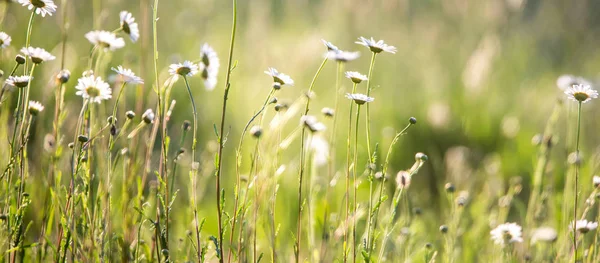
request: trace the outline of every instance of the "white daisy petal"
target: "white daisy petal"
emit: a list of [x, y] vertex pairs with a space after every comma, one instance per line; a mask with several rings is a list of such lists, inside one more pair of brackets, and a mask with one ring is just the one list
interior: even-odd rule
[[199, 66], [194, 63], [190, 61], [184, 61], [184, 63], [172, 64], [169, 67], [169, 74], [172, 75], [177, 75], [186, 76], [190, 77], [196, 75], [199, 71]]
[[504, 246], [510, 243], [519, 243], [523, 241], [522, 234], [522, 227], [515, 223], [505, 223], [500, 225], [499, 225], [491, 231], [490, 230], [491, 237], [495, 244]]
[[563, 92], [566, 94], [568, 98], [574, 101], [585, 103], [590, 101], [593, 99], [598, 98], [598, 93], [596, 90], [592, 89], [590, 85], [580, 84], [575, 84], [570, 87]]
[[363, 94], [357, 93], [353, 94], [347, 93], [346, 96], [349, 99], [353, 100], [356, 104], [361, 105], [370, 102], [374, 101], [374, 98], [368, 96]]
[[218, 71], [220, 66], [220, 62], [216, 52], [211, 46], [205, 43], [202, 47], [200, 53], [201, 63], [200, 61], [200, 66], [202, 74], [201, 75], [203, 79], [205, 84], [205, 88], [208, 90], [213, 90], [217, 83], [217, 79]]
[[375, 41], [373, 38], [369, 39], [360, 36], [359, 40], [354, 43], [359, 44], [369, 48], [372, 52], [377, 53], [379, 53], [383, 51], [390, 53], [395, 54], [397, 50], [394, 46], [390, 46], [386, 44], [385, 44], [383, 40]]
[[268, 68], [268, 70], [264, 72], [268, 75], [273, 77], [274, 83], [274, 88], [280, 87], [286, 85], [293, 86], [294, 84], [294, 80], [289, 76], [285, 74], [281, 73], [280, 73], [274, 68]]
[[358, 84], [362, 82], [362, 81], [366, 81], [368, 79], [367, 76], [364, 75], [354, 71], [349, 71], [345, 73], [346, 78], [347, 78]]
[[117, 37], [114, 33], [106, 31], [91, 31], [87, 33], [86, 32], [85, 36], [88, 41], [94, 45], [104, 48], [106, 50], [114, 51], [118, 49], [123, 48], [125, 45], [123, 38]]
[[57, 7], [55, 3], [51, 0], [18, 0], [18, 3], [26, 7], [30, 10], [33, 10], [35, 7], [35, 13], [44, 17], [47, 15], [53, 16], [51, 15], [56, 12]]
[[78, 79], [78, 83], [76, 87], [77, 90], [76, 95], [80, 96], [85, 99], [87, 99], [91, 102], [100, 103], [104, 100], [112, 99], [112, 91], [110, 88], [108, 83], [104, 82], [101, 78], [90, 75]]
[[351, 52], [338, 50], [336, 51], [329, 51], [325, 56], [329, 59], [335, 60], [339, 62], [347, 62], [352, 61], [360, 57], [360, 52]]
[[56, 57], [52, 55], [48, 52], [45, 50], [41, 48], [28, 47], [26, 48], [22, 48], [20, 52], [31, 59], [33, 63], [38, 64], [39, 64], [45, 61], [50, 61], [55, 59]]
[[130, 37], [131, 41], [135, 43], [139, 38], [140, 34], [139, 30], [138, 25], [135, 21], [135, 19], [131, 13], [127, 11], [121, 11], [120, 14], [120, 21], [121, 29]]
[[15, 87], [22, 88], [27, 87], [32, 78], [30, 76], [24, 75], [26, 76], [10, 76], [5, 82], [7, 85]]
[[136, 85], [138, 84], [142, 84], [145, 82], [140, 77], [136, 76], [134, 72], [130, 69], [125, 68], [121, 66], [116, 67], [118, 68], [112, 68], [113, 71], [117, 73], [121, 77], [123, 82]]
[[12, 40], [10, 36], [4, 32], [0, 32], [0, 48], [5, 48], [9, 46]]
[[40, 112], [44, 110], [44, 107], [40, 102], [36, 101], [29, 101], [28, 108], [30, 114], [35, 115], [36, 115]]

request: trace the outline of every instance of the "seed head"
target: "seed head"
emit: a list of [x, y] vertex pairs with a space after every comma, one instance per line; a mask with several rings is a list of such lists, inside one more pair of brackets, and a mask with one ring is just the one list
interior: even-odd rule
[[63, 69], [57, 74], [56, 78], [58, 83], [60, 84], [64, 84], [68, 82], [71, 74], [69, 70], [65, 69]]
[[19, 54], [19, 55], [16, 56], [15, 59], [16, 62], [21, 65], [25, 63], [26, 62], [26, 58], [23, 56]]
[[127, 111], [126, 113], [126, 117], [131, 120], [131, 119], [135, 118], [136, 115], [135, 112], [134, 112], [130, 110], [131, 111]]
[[82, 143], [88, 142], [89, 140], [89, 138], [85, 135], [79, 135], [78, 137], [78, 141]]
[[409, 123], [413, 125], [417, 123], [417, 119], [414, 117], [410, 117], [409, 119]]

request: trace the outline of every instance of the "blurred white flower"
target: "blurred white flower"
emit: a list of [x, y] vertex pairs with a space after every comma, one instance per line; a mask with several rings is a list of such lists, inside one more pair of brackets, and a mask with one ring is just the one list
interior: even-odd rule
[[[577, 220], [575, 223], [575, 229], [580, 232], [582, 233], [586, 233], [592, 230], [595, 230], [598, 226], [598, 222], [596, 222], [588, 221], [584, 219], [582, 220]], [[573, 230], [573, 223], [572, 221], [569, 225], [571, 230]]]
[[109, 84], [103, 81], [100, 77], [96, 77], [96, 78], [92, 75], [78, 79], [78, 83], [76, 87], [74, 87], [78, 90], [75, 94], [85, 99], [89, 99], [89, 102], [101, 103], [104, 100], [109, 100], [112, 96], [112, 91], [109, 86]]
[[409, 172], [405, 171], [399, 171], [397, 174], [396, 179], [397, 187], [403, 189], [405, 189], [409, 187], [411, 182], [411, 176]]
[[362, 81], [366, 81], [368, 79], [366, 75], [360, 74], [359, 72], [351, 71], [347, 71], [349, 72], [345, 72], [345, 74], [346, 78], [347, 78], [358, 84], [362, 82]]
[[4, 32], [0, 32], [0, 48], [5, 48], [9, 46], [12, 40], [10, 36]]
[[21, 88], [28, 87], [26, 86], [30, 83], [28, 82], [31, 81], [32, 77], [28, 76], [10, 76], [5, 82], [7, 85], [16, 87]]
[[120, 22], [121, 28], [130, 38], [132, 42], [136, 42], [139, 38], [139, 32], [138, 25], [135, 21], [135, 19], [131, 13], [127, 11], [121, 11], [120, 14]]
[[56, 57], [52, 55], [48, 52], [45, 50], [41, 48], [27, 47], [26, 49], [25, 47], [21, 49], [21, 53], [23, 53], [23, 54], [31, 59], [33, 63], [38, 64], [39, 64], [45, 61], [50, 61], [55, 59]]
[[142, 84], [145, 82], [140, 77], [136, 76], [134, 72], [130, 69], [125, 68], [121, 66], [116, 67], [118, 68], [112, 68], [112, 70], [121, 76], [123, 82], [136, 85], [138, 84]]
[[305, 115], [300, 118], [301, 124], [302, 124], [312, 132], [317, 132], [322, 131], [326, 129], [326, 126], [322, 123], [317, 120], [317, 118], [311, 115]]
[[590, 87], [590, 85], [576, 84], [574, 84], [564, 92], [568, 97], [570, 99], [574, 101], [585, 103], [589, 101], [598, 97], [598, 92]]
[[564, 91], [576, 84], [592, 86], [592, 83], [582, 77], [570, 75], [566, 74], [567, 75], [561, 75], [557, 80], [556, 84], [558, 88]]
[[155, 115], [152, 109], [147, 109], [142, 115], [142, 119], [145, 123], [150, 124], [154, 122], [155, 116]]
[[347, 93], [346, 96], [349, 99], [353, 100], [356, 104], [361, 105], [362, 105], [366, 103], [374, 101], [374, 98], [370, 97], [366, 95], [357, 93], [353, 94]]
[[333, 51], [331, 51], [327, 52], [326, 57], [329, 59], [334, 60], [340, 62], [347, 62], [352, 61], [360, 57], [360, 52], [352, 52], [337, 50]]
[[594, 188], [595, 187], [596, 187], [600, 186], [600, 176], [594, 175], [593, 178], [592, 182], [593, 181]]
[[273, 86], [275, 89], [279, 89], [280, 87], [284, 85], [288, 85], [293, 86], [294, 82], [292, 78], [286, 74], [280, 73], [274, 68], [267, 68], [269, 69], [263, 73], [265, 73], [270, 76], [272, 76], [274, 81]]
[[508, 244], [517, 242], [518, 243], [523, 242], [522, 235], [522, 227], [515, 223], [505, 223], [500, 225], [499, 225], [494, 229], [490, 232], [491, 237], [495, 244], [501, 245], [503, 246]]
[[44, 110], [44, 107], [40, 102], [36, 101], [29, 101], [29, 104], [28, 109], [31, 115], [35, 116], [36, 115], [40, 112]]
[[354, 43], [359, 44], [369, 48], [372, 52], [377, 53], [379, 53], [383, 51], [395, 54], [397, 50], [396, 47], [385, 44], [383, 40], [375, 41], [373, 38], [369, 39], [360, 36], [359, 40]]
[[339, 49], [338, 47], [334, 45], [330, 42], [327, 41], [323, 39], [321, 39], [321, 40], [325, 46], [326, 46], [328, 51], [338, 51]]
[[329, 145], [327, 141], [323, 136], [317, 135], [312, 137], [310, 146], [313, 152], [313, 161], [314, 165], [319, 166], [321, 166], [326, 165], [329, 159]]
[[534, 244], [538, 242], [553, 242], [557, 240], [558, 235], [556, 230], [550, 227], [539, 227], [532, 232], [531, 237], [531, 243]]
[[199, 66], [190, 61], [184, 61], [184, 63], [172, 64], [170, 65], [169, 70], [169, 74], [174, 75], [188, 76], [189, 77], [196, 75], [199, 71]]
[[218, 71], [220, 66], [220, 62], [216, 52], [211, 46], [206, 43], [202, 46], [200, 53], [201, 60], [200, 65], [202, 79], [204, 80], [204, 85], [207, 90], [213, 90], [217, 83], [217, 79]]
[[85, 34], [85, 36], [89, 42], [93, 44], [103, 48], [106, 50], [114, 51], [118, 49], [123, 48], [125, 45], [123, 38], [117, 37], [114, 33], [106, 31], [91, 31]]
[[26, 6], [29, 10], [31, 10], [35, 8], [35, 13], [44, 17], [45, 17], [47, 13], [48, 15], [52, 16], [53, 13], [56, 12], [57, 7], [55, 3], [51, 0], [18, 0], [18, 1], [22, 6]]

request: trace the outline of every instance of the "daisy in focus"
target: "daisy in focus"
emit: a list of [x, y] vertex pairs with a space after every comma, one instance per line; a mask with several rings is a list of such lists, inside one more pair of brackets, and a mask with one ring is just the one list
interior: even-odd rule
[[570, 87], [563, 92], [568, 96], [569, 99], [579, 102], [584, 103], [588, 102], [593, 99], [598, 98], [598, 93], [596, 90], [592, 89], [590, 85], [580, 84], [575, 84]]
[[139, 30], [138, 25], [135, 21], [135, 19], [131, 13], [127, 11], [121, 11], [120, 14], [120, 20], [121, 30], [122, 30], [130, 37], [131, 41], [135, 43], [139, 38]]
[[109, 84], [103, 81], [100, 77], [96, 77], [96, 78], [92, 75], [78, 79], [78, 83], [76, 87], [77, 90], [76, 95], [80, 96], [90, 102], [94, 102], [100, 104], [104, 100], [109, 100], [112, 96], [112, 91], [109, 86]]
[[50, 61], [55, 59], [56, 57], [51, 54], [45, 50], [41, 48], [28, 47], [26, 48], [22, 48], [20, 52], [31, 59], [33, 63], [38, 64], [39, 64], [45, 61]]
[[27, 86], [32, 78], [33, 77], [27, 76], [10, 76], [5, 82], [7, 85], [15, 87], [22, 88], [27, 87]]
[[191, 77], [199, 73], [199, 66], [190, 61], [184, 61], [183, 63], [173, 64], [172, 63], [169, 67], [169, 74], [173, 76], [178, 75]]
[[375, 41], [373, 38], [369, 39], [360, 36], [359, 40], [354, 43], [359, 44], [369, 48], [372, 52], [376, 53], [380, 53], [383, 51], [390, 53], [395, 54], [397, 50], [396, 47], [385, 44], [383, 40]]
[[206, 43], [202, 46], [200, 53], [201, 63], [200, 61], [201, 76], [204, 81], [205, 88], [208, 90], [213, 90], [217, 83], [217, 79], [218, 71], [220, 66], [220, 62], [216, 52], [211, 46]]
[[10, 36], [4, 32], [0, 32], [0, 48], [5, 48], [9, 46], [12, 40]]
[[522, 233], [522, 227], [515, 223], [505, 223], [498, 226], [490, 231], [491, 237], [495, 244], [504, 246], [511, 243], [518, 243], [523, 242]]
[[85, 36], [88, 41], [94, 45], [104, 48], [106, 50], [114, 51], [118, 49], [123, 48], [125, 45], [123, 38], [117, 37], [114, 33], [106, 31], [91, 31], [87, 33], [86, 32]]
[[277, 90], [281, 88], [281, 86], [288, 85], [293, 86], [294, 84], [294, 80], [289, 76], [285, 74], [279, 72], [274, 68], [268, 68], [268, 70], [264, 72], [266, 74], [273, 77], [273, 88]]
[[52, 16], [52, 14], [56, 12], [57, 7], [55, 3], [51, 0], [18, 0], [18, 3], [26, 7], [30, 10], [34, 9], [35, 7], [35, 13], [44, 17], [47, 15]]
[[356, 104], [361, 105], [365, 104], [366, 103], [374, 101], [374, 98], [368, 96], [363, 94], [357, 93], [353, 94], [347, 93], [346, 96], [349, 99], [353, 100]]
[[121, 66], [116, 67], [118, 68], [112, 68], [112, 70], [118, 74], [121, 78], [123, 82], [136, 85], [138, 84], [142, 84], [145, 82], [140, 77], [136, 76], [134, 72], [130, 69], [125, 68]]
[[353, 82], [357, 84], [362, 83], [360, 82], [365, 81], [368, 79], [367, 76], [364, 75], [354, 71], [347, 71], [349, 72], [345, 72], [345, 76]]

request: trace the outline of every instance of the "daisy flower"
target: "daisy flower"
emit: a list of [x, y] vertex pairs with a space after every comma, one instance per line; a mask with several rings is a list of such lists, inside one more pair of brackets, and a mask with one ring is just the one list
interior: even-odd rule
[[546, 242], [550, 243], [556, 241], [558, 237], [558, 234], [556, 230], [550, 227], [539, 227], [532, 232], [531, 237], [531, 243], [534, 244], [540, 242]]
[[186, 76], [190, 77], [196, 75], [199, 71], [199, 66], [190, 61], [184, 61], [184, 63], [172, 64], [169, 67], [169, 74], [172, 75], [177, 75]]
[[[586, 233], [597, 228], [598, 226], [598, 222], [596, 222], [588, 221], [584, 219], [582, 220], [577, 220], [575, 223], [575, 229], [580, 232], [582, 233]], [[570, 225], [571, 231], [573, 228], [573, 222], [571, 222]]]
[[309, 115], [305, 115], [300, 118], [301, 124], [302, 124], [312, 132], [316, 132], [325, 130], [326, 128], [324, 124], [318, 121], [316, 117]]
[[34, 116], [35, 116], [40, 112], [44, 110], [44, 106], [39, 102], [37, 101], [29, 101], [29, 107], [28, 105], [29, 113]]
[[593, 182], [594, 187], [596, 187], [600, 186], [600, 176], [594, 175], [592, 180]]
[[47, 13], [48, 15], [52, 16], [52, 14], [56, 12], [57, 7], [55, 3], [51, 0], [18, 0], [18, 1], [22, 6], [26, 6], [29, 10], [31, 10], [35, 8], [35, 13], [44, 17], [45, 17]]
[[522, 227], [515, 223], [506, 223], [499, 225], [494, 229], [490, 231], [491, 237], [495, 244], [505, 246], [506, 244], [518, 242], [519, 243], [523, 241], [522, 236]]
[[25, 47], [21, 49], [21, 53], [23, 53], [23, 54], [31, 59], [33, 63], [38, 64], [39, 64], [45, 61], [50, 61], [55, 59], [56, 57], [52, 55], [48, 52], [45, 50], [41, 48], [27, 47], [26, 49]]
[[75, 95], [78, 95], [85, 99], [89, 99], [90, 102], [100, 103], [104, 100], [109, 100], [112, 96], [112, 91], [109, 86], [109, 84], [105, 82], [99, 77], [95, 78], [92, 74], [91, 76], [86, 76], [78, 79], [78, 83], [76, 87], [74, 87], [78, 90]]
[[121, 77], [123, 82], [136, 85], [138, 84], [142, 84], [145, 82], [140, 77], [136, 76], [134, 72], [130, 69], [125, 68], [121, 66], [116, 67], [118, 68], [112, 68], [113, 71], [117, 73]]
[[383, 40], [375, 41], [373, 38], [369, 39], [360, 36], [359, 40], [354, 43], [359, 44], [369, 48], [372, 52], [376, 53], [380, 53], [383, 51], [395, 54], [397, 50], [396, 47], [385, 44]]
[[374, 98], [368, 96], [363, 94], [357, 93], [353, 94], [347, 93], [346, 96], [349, 99], [354, 100], [355, 103], [359, 105], [362, 105], [366, 103], [374, 101]]
[[142, 119], [145, 123], [149, 124], [153, 123], [154, 119], [155, 119], [155, 115], [152, 109], [147, 109], [142, 115]]
[[5, 48], [9, 46], [12, 40], [10, 36], [4, 32], [0, 32], [0, 48]]
[[321, 40], [325, 46], [326, 46], [328, 51], [338, 51], [339, 49], [338, 47], [334, 45], [330, 42], [327, 41], [323, 39], [321, 39]]
[[275, 89], [279, 89], [282, 87], [280, 86], [288, 85], [293, 86], [294, 84], [293, 78], [292, 80], [290, 76], [279, 72], [274, 68], [268, 68], [268, 70], [263, 72], [268, 75], [273, 77], [273, 82], [274, 80], [273, 87]]
[[21, 88], [27, 87], [27, 86], [32, 78], [33, 77], [27, 76], [10, 76], [6, 81], [6, 83], [7, 85], [16, 87]]
[[336, 51], [329, 51], [326, 55], [327, 58], [330, 59], [340, 62], [347, 62], [352, 61], [360, 57], [360, 52], [351, 52], [338, 50]]
[[398, 187], [404, 189], [409, 187], [411, 182], [411, 176], [409, 172], [405, 171], [399, 171], [396, 177], [397, 188]]
[[123, 48], [125, 45], [123, 38], [117, 37], [114, 33], [106, 31], [91, 31], [87, 33], [86, 32], [85, 36], [88, 41], [95, 45], [97, 45], [107, 50], [114, 51], [118, 49]]
[[326, 164], [327, 164], [330, 154], [330, 148], [329, 144], [326, 139], [322, 136], [320, 135], [315, 135], [311, 140], [311, 142], [310, 147], [313, 152], [313, 164], [317, 166], [322, 166]]
[[201, 63], [200, 61], [201, 75], [204, 81], [205, 87], [208, 90], [213, 90], [217, 83], [217, 76], [220, 65], [220, 62], [216, 52], [211, 46], [205, 43], [202, 47], [200, 53]]
[[360, 82], [365, 81], [368, 79], [367, 76], [364, 75], [354, 71], [347, 71], [349, 72], [345, 72], [345, 76], [353, 82], [357, 84], [362, 83]]
[[585, 103], [589, 101], [598, 97], [598, 93], [596, 90], [592, 89], [590, 85], [579, 84], [575, 84], [570, 87], [564, 92], [568, 97], [569, 98], [575, 101]]
[[556, 83], [557, 87], [562, 90], [566, 90], [575, 84], [586, 85], [592, 86], [590, 82], [584, 78], [582, 77], [570, 75], [562, 75], [557, 79]]
[[135, 19], [131, 13], [127, 11], [121, 11], [120, 14], [120, 22], [121, 28], [130, 38], [132, 42], [136, 42], [139, 38], [139, 32], [138, 25], [135, 21]]
[[327, 117], [333, 117], [335, 114], [335, 110], [331, 108], [327, 107], [323, 108], [322, 107], [321, 113]]

